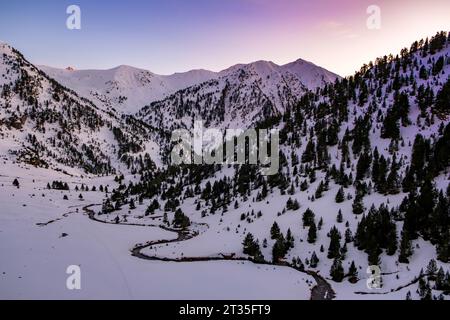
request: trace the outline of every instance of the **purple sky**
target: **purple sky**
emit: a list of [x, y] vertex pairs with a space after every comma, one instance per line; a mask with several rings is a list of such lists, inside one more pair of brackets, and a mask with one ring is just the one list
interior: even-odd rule
[[[440, 30], [450, 30], [450, 0], [369, 0], [201, 0], [117, 1], [85, 0], [74, 1], [60, 0], [15, 0], [0, 4], [0, 40], [6, 41], [20, 50], [34, 63], [60, 67], [73, 66], [78, 69], [95, 68], [104, 69], [126, 64], [147, 69], [160, 74], [166, 74], [198, 68], [203, 68], [217, 71], [238, 63], [244, 63], [262, 59], [281, 64], [301, 58], [311, 61], [341, 75], [350, 75], [364, 63], [384, 54], [395, 53], [415, 40], [431, 35]], [[82, 14], [82, 30], [71, 30], [66, 29], [66, 7], [71, 4], [80, 5]], [[366, 25], [368, 5], [377, 4], [381, 9], [381, 30], [369, 30]]]

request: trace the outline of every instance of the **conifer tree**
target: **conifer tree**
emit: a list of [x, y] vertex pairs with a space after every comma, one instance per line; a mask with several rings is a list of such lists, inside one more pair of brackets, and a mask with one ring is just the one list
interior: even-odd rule
[[438, 290], [444, 290], [445, 288], [445, 275], [444, 271], [442, 267], [440, 267], [436, 275], [435, 282], [435, 289]]
[[344, 271], [341, 260], [339, 258], [335, 258], [330, 270], [330, 276], [331, 276], [333, 281], [339, 282], [343, 282], [342, 281], [344, 277]]
[[336, 227], [334, 226], [330, 231], [329, 233], [330, 241], [327, 258], [332, 259], [339, 258], [340, 256], [340, 243], [341, 235]]
[[290, 229], [288, 229], [286, 236], [286, 247], [289, 248], [294, 248], [295, 240]]
[[436, 100], [435, 105], [436, 111], [443, 114], [449, 114], [450, 110], [450, 77], [436, 96]]
[[310, 267], [314, 269], [315, 268], [317, 268], [319, 261], [319, 259], [316, 254], [314, 250], [313, 252], [310, 259]]
[[186, 228], [190, 226], [190, 220], [183, 212], [179, 207], [175, 212], [174, 217], [173, 224], [175, 227], [182, 228]]
[[316, 242], [317, 236], [317, 229], [315, 223], [312, 223], [310, 227], [309, 226], [308, 235], [307, 241], [312, 244]]
[[343, 217], [341, 209], [339, 209], [336, 220], [337, 220], [337, 223], [342, 223], [343, 221]]
[[352, 231], [348, 228], [347, 227], [345, 234], [345, 242], [348, 243], [353, 242], [353, 236]]
[[284, 237], [281, 234], [280, 236], [276, 241], [273, 247], [272, 252], [273, 261], [274, 263], [278, 263], [281, 259], [283, 259], [286, 253], [287, 253], [286, 244]]
[[411, 244], [411, 243], [408, 232], [405, 228], [402, 232], [401, 242], [400, 243], [400, 247], [399, 262], [404, 263], [409, 263], [409, 262], [408, 258], [412, 255], [413, 251]]
[[321, 198], [324, 191], [324, 185], [323, 181], [321, 181], [315, 193], [315, 198], [317, 199]]
[[349, 281], [353, 283], [357, 282], [358, 276], [358, 272], [354, 261], [352, 261], [350, 266], [349, 269], [348, 273]]
[[279, 238], [281, 233], [280, 230], [280, 229], [277, 223], [275, 222], [274, 222], [271, 228], [271, 232], [270, 230], [271, 235], [271, 239], [277, 239]]
[[352, 205], [352, 209], [354, 214], [359, 215], [363, 213], [364, 213], [365, 208], [364, 207], [363, 201], [363, 197], [358, 194], [357, 194]]
[[433, 259], [431, 259], [427, 267], [426, 272], [428, 276], [428, 280], [433, 280], [434, 282], [436, 274], [438, 270], [437, 267], [436, 261]]
[[337, 203], [341, 203], [345, 201], [345, 196], [343, 187], [340, 187], [335, 197], [336, 204]]
[[315, 223], [315, 216], [314, 212], [310, 209], [308, 208], [303, 214], [302, 221], [303, 219], [303, 226], [306, 227], [310, 226]]

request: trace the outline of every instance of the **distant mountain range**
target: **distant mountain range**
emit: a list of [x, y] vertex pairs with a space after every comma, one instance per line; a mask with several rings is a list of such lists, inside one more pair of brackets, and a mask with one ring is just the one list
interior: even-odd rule
[[156, 101], [163, 100], [180, 90], [203, 83], [209, 80], [231, 81], [237, 75], [250, 72], [252, 76], [252, 82], [260, 81], [266, 87], [276, 87], [286, 80], [292, 85], [299, 85], [303, 88], [312, 89], [339, 78], [337, 75], [306, 61], [300, 59], [294, 62], [282, 66], [266, 61], [259, 61], [248, 64], [238, 64], [220, 72], [214, 72], [202, 69], [168, 75], [159, 75], [146, 70], [124, 65], [108, 70], [75, 70], [71, 67], [66, 69], [58, 69], [46, 66], [38, 66], [44, 72], [65, 86], [74, 90], [84, 97], [90, 99], [101, 107], [127, 113], [134, 113], [140, 110], [144, 106]]

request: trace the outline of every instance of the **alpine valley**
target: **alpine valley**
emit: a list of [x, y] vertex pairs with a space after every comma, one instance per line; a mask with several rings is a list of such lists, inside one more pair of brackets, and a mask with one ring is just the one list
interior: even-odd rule
[[[301, 59], [282, 66], [266, 60], [236, 65], [219, 72], [197, 70], [165, 76], [125, 65], [109, 70], [74, 70], [35, 65], [10, 45], [0, 42], [0, 257], [0, 298], [7, 299], [249, 299], [449, 299], [450, 287], [450, 33], [440, 32], [429, 38], [415, 42], [396, 55], [386, 55], [362, 66], [353, 76], [342, 77]], [[257, 165], [170, 165], [171, 133], [177, 129], [192, 129], [196, 120], [202, 120], [205, 128], [234, 129], [278, 129], [280, 134], [279, 169], [276, 175], [264, 176]], [[66, 290], [68, 266], [80, 266], [82, 290]]]

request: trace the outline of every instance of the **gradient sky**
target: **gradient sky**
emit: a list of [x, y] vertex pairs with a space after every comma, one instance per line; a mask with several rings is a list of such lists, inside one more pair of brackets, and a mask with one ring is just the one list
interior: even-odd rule
[[[34, 63], [60, 67], [73, 66], [78, 69], [105, 69], [124, 64], [147, 69], [160, 74], [167, 74], [201, 68], [218, 71], [237, 63], [246, 63], [258, 60], [270, 60], [281, 65], [302, 58], [344, 76], [353, 74], [362, 64], [388, 53], [398, 53], [400, 49], [423, 37], [433, 35], [440, 30], [450, 31], [450, 0], [444, 0], [248, 0], [144, 0], [113, 1], [93, 0], [13, 0], [0, 0], [0, 39], [14, 46]], [[82, 30], [68, 30], [66, 26], [66, 7], [72, 4], [80, 5], [82, 14]], [[380, 30], [370, 30], [366, 27], [367, 7], [374, 4], [381, 8], [382, 21]]]

